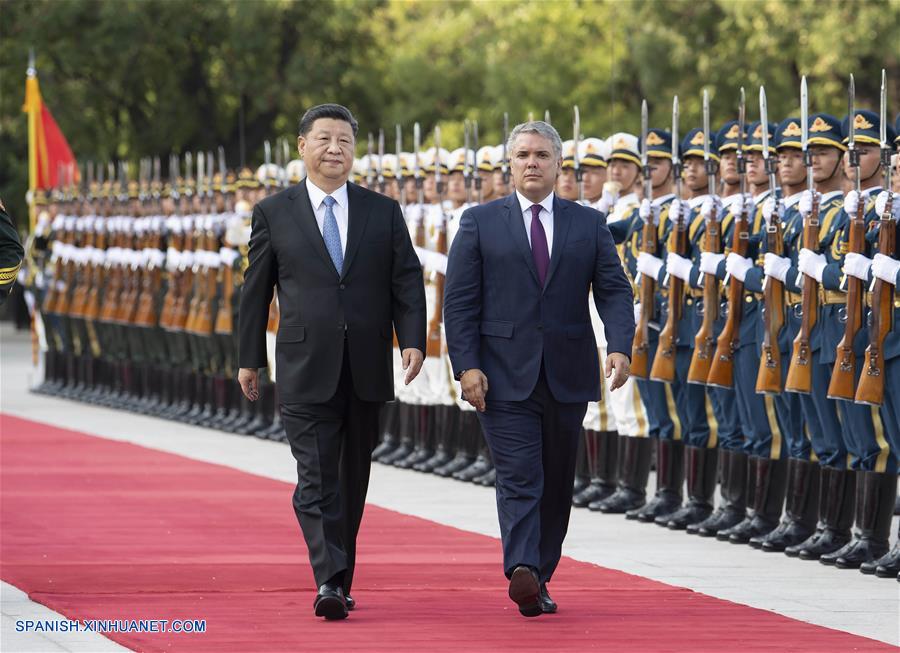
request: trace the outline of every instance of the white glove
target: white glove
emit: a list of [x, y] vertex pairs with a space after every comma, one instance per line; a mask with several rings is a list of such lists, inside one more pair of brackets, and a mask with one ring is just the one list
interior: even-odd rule
[[634, 312], [634, 316], [635, 326], [639, 323], [641, 315], [641, 303], [636, 303], [633, 307]]
[[845, 195], [843, 207], [846, 214], [851, 216], [857, 214], [859, 203], [859, 195], [856, 190], [851, 190]]
[[799, 253], [798, 262], [798, 267], [800, 271], [814, 278], [821, 283], [823, 272], [827, 265], [827, 261], [824, 255], [818, 254], [807, 248], [802, 248]]
[[811, 215], [814, 196], [820, 203], [821, 199], [821, 194], [816, 191], [805, 190], [801, 195], [798, 205], [798, 211], [804, 219]]
[[669, 208], [669, 218], [672, 222], [676, 222], [680, 218], [682, 210], [682, 201], [676, 198], [670, 203]]
[[659, 207], [651, 204], [650, 200], [644, 199], [641, 204], [639, 210], [639, 215], [644, 222], [649, 222], [653, 224], [659, 224]]
[[708, 252], [702, 252], [701, 257], [700, 268], [701, 272], [708, 274], [716, 274], [721, 261], [725, 259], [725, 255], [723, 254]]
[[672, 276], [680, 279], [689, 283], [692, 269], [692, 261], [674, 253], [669, 253], [666, 260], [667, 272]]
[[704, 220], [708, 220], [711, 218], [718, 219], [722, 206], [720, 198], [716, 195], [709, 195], [703, 202], [701, 206], [700, 213]]
[[744, 213], [745, 208], [749, 211], [753, 203], [752, 195], [747, 194], [742, 195], [738, 195], [734, 200], [731, 211], [734, 216], [738, 216]]
[[601, 213], [608, 214], [611, 209], [616, 203], [618, 196], [616, 189], [618, 185], [607, 182], [603, 187], [603, 191], [600, 199], [596, 207]]
[[868, 282], [868, 274], [873, 260], [861, 254], [851, 252], [845, 255], [842, 268], [844, 273]]
[[[876, 214], [880, 217], [884, 215], [888, 198], [891, 194], [887, 191], [881, 191], [876, 198], [875, 207]], [[892, 217], [896, 220], [900, 220], [900, 196], [895, 194], [892, 204]]]
[[786, 280], [787, 273], [791, 266], [791, 260], [785, 257], [779, 256], [773, 253], [767, 252], [764, 258], [764, 271], [766, 275], [782, 282]]
[[726, 261], [726, 272], [740, 281], [744, 281], [747, 273], [753, 266], [753, 262], [748, 258], [741, 256], [734, 252], [728, 254]]
[[640, 252], [638, 257], [636, 266], [638, 271], [654, 280], [658, 278], [659, 271], [663, 266], [663, 261], [657, 257], [645, 252]]
[[875, 277], [884, 281], [889, 284], [896, 285], [898, 272], [900, 272], [900, 260], [895, 259], [883, 254], [879, 253], [873, 258], [872, 267], [872, 272]]
[[778, 222], [783, 214], [783, 204], [780, 198], [777, 202], [773, 197], [768, 197], [764, 202], [762, 208], [762, 212], [767, 224], [772, 224], [773, 215], [777, 218]]

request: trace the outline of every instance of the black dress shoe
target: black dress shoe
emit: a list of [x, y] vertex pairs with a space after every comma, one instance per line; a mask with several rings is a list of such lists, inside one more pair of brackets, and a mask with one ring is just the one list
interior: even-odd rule
[[542, 612], [545, 614], [551, 614], [557, 612], [558, 607], [555, 601], [551, 598], [547, 589], [546, 583], [542, 583], [540, 586], [540, 593], [539, 600]]
[[315, 615], [330, 620], [336, 620], [345, 619], [348, 615], [348, 607], [341, 587], [331, 583], [326, 583], [319, 587], [317, 595], [314, 604]]
[[350, 594], [345, 594], [345, 601], [346, 607], [348, 611], [353, 611], [355, 608], [355, 601]]
[[521, 565], [515, 568], [511, 576], [508, 593], [511, 600], [517, 604], [520, 614], [527, 617], [535, 617], [543, 614], [540, 598], [540, 584], [536, 572], [527, 566]]

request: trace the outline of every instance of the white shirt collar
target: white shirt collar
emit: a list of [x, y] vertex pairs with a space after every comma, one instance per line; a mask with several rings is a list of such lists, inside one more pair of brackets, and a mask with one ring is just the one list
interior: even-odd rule
[[820, 203], [824, 203], [838, 196], [843, 197], [843, 191], [839, 190], [835, 190], [824, 194], [821, 198]]
[[651, 202], [653, 206], [660, 206], [675, 197], [674, 193], [670, 193], [659, 197], [655, 199]]
[[861, 191], [862, 196], [868, 198], [881, 192], [882, 189], [880, 185], [878, 186], [867, 189]]
[[[307, 177], [306, 180], [306, 186], [313, 210], [317, 210], [321, 206], [324, 199], [329, 194], [318, 187]], [[348, 206], [347, 182], [330, 194], [336, 201], [336, 202], [342, 209], [346, 210]]]
[[[530, 208], [534, 203], [526, 198], [516, 189], [516, 195], [520, 205], [522, 213], [530, 212]], [[549, 214], [553, 214], [553, 208], [554, 192], [552, 192], [540, 202], [538, 204]]]
[[801, 198], [804, 192], [802, 191], [786, 197], [783, 200], [785, 207], [791, 207], [798, 203]]
[[709, 196], [707, 193], [703, 195], [697, 196], [688, 200], [687, 201], [688, 206], [692, 208], [696, 208], [702, 205], [703, 203]]

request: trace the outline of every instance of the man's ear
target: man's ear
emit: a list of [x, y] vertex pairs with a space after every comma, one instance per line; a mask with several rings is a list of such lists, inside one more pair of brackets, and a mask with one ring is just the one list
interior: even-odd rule
[[297, 145], [298, 153], [301, 160], [304, 156], [304, 152], [306, 144], [306, 139], [302, 136], [298, 136]]

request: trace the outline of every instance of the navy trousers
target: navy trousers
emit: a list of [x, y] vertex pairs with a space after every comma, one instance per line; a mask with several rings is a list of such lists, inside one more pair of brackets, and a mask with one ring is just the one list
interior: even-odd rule
[[478, 414], [496, 470], [496, 496], [502, 543], [504, 570], [508, 578], [517, 566], [524, 565], [537, 569], [541, 582], [549, 581], [558, 564], [569, 521], [579, 437], [587, 403], [560, 403], [551, 395], [542, 366], [536, 386], [529, 397], [522, 401], [497, 401], [486, 398], [486, 412]]

